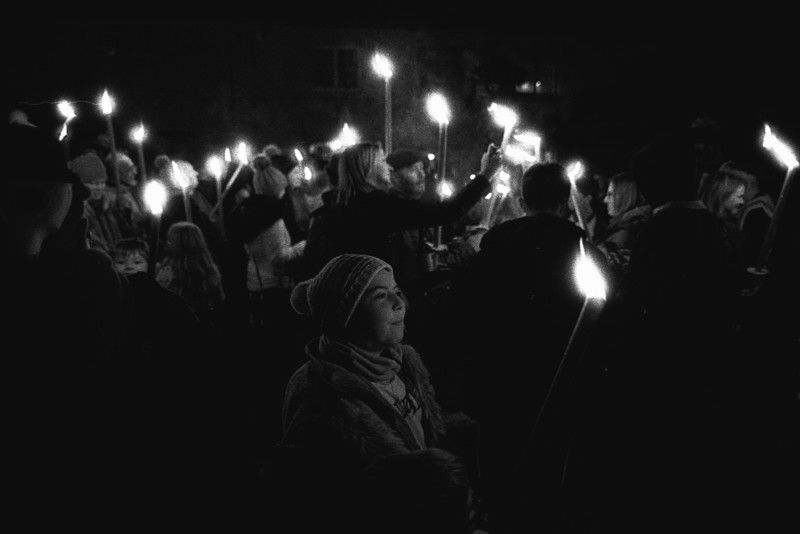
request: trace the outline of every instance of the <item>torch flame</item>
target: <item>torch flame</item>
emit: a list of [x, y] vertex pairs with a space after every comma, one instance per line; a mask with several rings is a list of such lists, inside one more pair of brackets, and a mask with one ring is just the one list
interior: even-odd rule
[[575, 280], [579, 290], [586, 298], [590, 299], [605, 300], [607, 288], [605, 280], [596, 264], [586, 254], [582, 238], [579, 242], [580, 248], [580, 255], [575, 264], [574, 272]]
[[132, 139], [138, 143], [142, 143], [146, 136], [146, 132], [143, 125], [144, 124], [140, 124], [137, 128], [133, 130], [131, 135]]
[[219, 157], [214, 155], [208, 158], [206, 164], [206, 168], [215, 178], [219, 179], [222, 174], [222, 162]]
[[296, 159], [298, 163], [302, 163], [303, 159], [304, 159], [303, 156], [302, 152], [297, 148], [294, 149], [294, 154]]
[[798, 161], [790, 147], [781, 141], [778, 137], [773, 134], [769, 125], [765, 124], [765, 129], [762, 144], [762, 146], [770, 151], [780, 163], [787, 167], [788, 170], [792, 170], [798, 166]]
[[493, 102], [488, 109], [492, 115], [497, 124], [502, 127], [509, 128], [513, 127], [518, 122], [518, 115], [510, 108]]
[[451, 197], [453, 193], [453, 189], [449, 182], [445, 181], [442, 181], [439, 187], [439, 191], [441, 198], [447, 198]]
[[345, 122], [340, 136], [341, 144], [345, 147], [352, 146], [358, 142], [358, 137], [355, 131]]
[[145, 185], [144, 192], [144, 200], [150, 212], [154, 215], [159, 216], [162, 214], [167, 198], [167, 192], [162, 182], [158, 180], [151, 180]]
[[380, 76], [381, 76], [387, 80], [392, 77], [393, 73], [393, 68], [391, 63], [387, 57], [380, 53], [376, 53], [372, 60], [372, 66], [374, 71]]
[[584, 173], [584, 167], [581, 161], [577, 160], [569, 165], [567, 168], [567, 173], [569, 178], [573, 185], [575, 184], [576, 180], [582, 177]]
[[304, 166], [303, 169], [304, 174], [304, 178], [306, 181], [310, 181], [313, 177], [313, 173], [311, 169], [307, 166]]
[[76, 114], [71, 104], [65, 100], [61, 100], [57, 105], [59, 112], [65, 117], [66, 121], [68, 121], [75, 118]]
[[68, 124], [76, 115], [74, 110], [70, 103], [65, 100], [63, 100], [58, 103], [57, 107], [60, 113], [66, 118], [59, 136], [59, 141], [63, 140], [67, 136], [68, 128]]
[[107, 90], [105, 90], [101, 98], [100, 104], [102, 113], [105, 115], [109, 115], [113, 112], [114, 106], [114, 101], [110, 96]]
[[224, 153], [224, 158], [225, 162], [230, 163], [232, 160], [231, 152], [229, 148], [226, 147]]
[[248, 148], [246, 142], [240, 142], [237, 148], [236, 152], [236, 156], [238, 160], [242, 165], [246, 165], [248, 162]]
[[427, 104], [427, 110], [431, 117], [441, 125], [448, 124], [450, 120], [450, 111], [448, 103], [444, 96], [439, 93], [433, 93], [428, 97]]
[[174, 182], [183, 190], [186, 190], [189, 185], [187, 177], [183, 173], [179, 167], [176, 161], [172, 160], [172, 166], [173, 172], [172, 174]]

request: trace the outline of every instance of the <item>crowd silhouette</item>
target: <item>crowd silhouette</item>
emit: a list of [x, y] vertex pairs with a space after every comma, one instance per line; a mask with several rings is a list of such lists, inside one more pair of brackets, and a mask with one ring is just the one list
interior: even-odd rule
[[[492, 144], [475, 156], [475, 176], [448, 199], [431, 193], [438, 179], [422, 151], [399, 148], [386, 155], [381, 143], [361, 142], [339, 149], [310, 144], [307, 165], [278, 143], [268, 143], [248, 164], [229, 165], [218, 179], [185, 159], [160, 153], [148, 174], [121, 151], [113, 157], [102, 139], [87, 141], [83, 153], [69, 155], [53, 134], [15, 107], [8, 111], [0, 144], [6, 164], [0, 190], [3, 279], [7, 460], [13, 515], [34, 530], [71, 527], [92, 532], [203, 528], [221, 532], [523, 533], [718, 532], [738, 527], [761, 532], [797, 531], [797, 478], [800, 473], [800, 358], [798, 190], [789, 189], [780, 212], [766, 172], [732, 150], [706, 151], [698, 124], [667, 128], [630, 155], [628, 166], [583, 176], [573, 190], [565, 162], [538, 160], [521, 164]], [[603, 307], [578, 359], [564, 359], [586, 297], [576, 289], [572, 267], [583, 252], [608, 282]], [[157, 221], [144, 197], [145, 181], [162, 181], [168, 196]], [[506, 170], [511, 190], [496, 207], [489, 197]]]

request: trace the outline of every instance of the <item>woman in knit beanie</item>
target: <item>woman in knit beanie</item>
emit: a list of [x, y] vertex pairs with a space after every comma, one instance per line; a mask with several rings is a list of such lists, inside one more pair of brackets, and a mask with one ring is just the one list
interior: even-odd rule
[[292, 306], [300, 314], [309, 316], [319, 323], [321, 334], [306, 345], [307, 361], [293, 374], [286, 389], [283, 407], [283, 443], [307, 448], [357, 470], [386, 455], [431, 447], [438, 443], [444, 432], [441, 409], [437, 401], [426, 368], [417, 352], [410, 346], [403, 343], [406, 302], [395, 281], [391, 267], [384, 261], [368, 255], [346, 254], [332, 258], [316, 276], [295, 286], [291, 299]]
[[[318, 323], [320, 334], [307, 343], [305, 352], [308, 359], [290, 378], [285, 391], [282, 412], [282, 439], [262, 475], [287, 506], [282, 510], [294, 519], [314, 520], [305, 510], [327, 510], [316, 514], [326, 527], [337, 514], [352, 514], [366, 469], [394, 455], [441, 447], [457, 455], [446, 435], [442, 410], [436, 398], [427, 368], [414, 348], [404, 343], [406, 306], [405, 297], [397, 285], [392, 267], [380, 258], [361, 254], [343, 254], [334, 257], [312, 278], [295, 285], [290, 302], [297, 313], [308, 316]], [[287, 486], [298, 488], [296, 498], [288, 497]], [[298, 506], [298, 514], [292, 513], [293, 506]]]

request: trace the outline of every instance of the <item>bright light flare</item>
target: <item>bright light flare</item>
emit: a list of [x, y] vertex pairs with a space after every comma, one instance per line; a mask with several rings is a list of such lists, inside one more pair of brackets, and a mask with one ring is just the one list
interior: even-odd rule
[[583, 240], [579, 240], [580, 255], [575, 264], [574, 271], [575, 281], [580, 292], [588, 299], [606, 300], [607, 284], [596, 264], [586, 255]]
[[59, 137], [59, 141], [63, 140], [67, 136], [68, 128], [68, 123], [77, 116], [71, 104], [65, 100], [63, 100], [58, 103], [57, 107], [62, 116], [66, 119], [62, 127]]
[[376, 53], [373, 57], [372, 62], [372, 67], [375, 73], [387, 80], [389, 80], [393, 75], [393, 65], [387, 57], [380, 53]]
[[303, 166], [304, 179], [307, 181], [311, 181], [313, 177], [313, 171], [307, 166]]
[[104, 115], [109, 115], [113, 112], [115, 105], [114, 101], [109, 94], [107, 90], [104, 90], [103, 94], [101, 98], [100, 103], [101, 110]]
[[302, 163], [304, 159], [303, 154], [301, 150], [295, 147], [294, 151], [295, 159], [297, 160], [298, 164]]
[[184, 191], [188, 188], [189, 184], [189, 180], [184, 174], [178, 165], [176, 161], [172, 161], [172, 176], [174, 183], [180, 187]]
[[58, 110], [65, 119], [69, 121], [76, 117], [76, 114], [72, 105], [66, 100], [61, 100], [57, 105]]
[[142, 123], [138, 127], [132, 130], [131, 134], [131, 138], [136, 142], [140, 144], [143, 142], [146, 137], [146, 131]]
[[427, 111], [432, 118], [441, 125], [445, 125], [449, 123], [451, 116], [450, 108], [446, 99], [441, 93], [432, 93], [427, 100]]
[[584, 175], [585, 169], [583, 164], [580, 160], [576, 160], [567, 166], [567, 173], [570, 180], [573, 185], [574, 185], [576, 181]]
[[232, 157], [230, 149], [226, 147], [224, 153], [224, 161], [227, 163], [231, 163], [232, 161]]
[[452, 185], [446, 181], [442, 181], [439, 186], [439, 193], [441, 198], [447, 198], [451, 197], [454, 191]]
[[151, 180], [145, 185], [143, 194], [145, 203], [151, 213], [156, 216], [160, 216], [162, 214], [167, 198], [167, 190], [161, 181], [157, 180]]
[[221, 158], [215, 155], [211, 155], [206, 162], [206, 167], [207, 171], [217, 179], [220, 179], [222, 175], [223, 164]]
[[244, 142], [240, 142], [237, 147], [236, 152], [236, 157], [240, 164], [245, 165], [248, 163], [248, 158], [249, 150], [247, 144]]
[[518, 118], [517, 114], [510, 108], [493, 102], [488, 109], [497, 125], [509, 129], [516, 125]]
[[791, 148], [774, 135], [769, 125], [765, 124], [764, 136], [763, 137], [762, 146], [771, 152], [776, 159], [790, 171], [798, 166], [798, 161]]

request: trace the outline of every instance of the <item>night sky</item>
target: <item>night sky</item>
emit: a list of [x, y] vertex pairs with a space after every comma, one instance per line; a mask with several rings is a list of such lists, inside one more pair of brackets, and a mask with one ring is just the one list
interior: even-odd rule
[[[90, 99], [107, 84], [119, 88], [116, 97], [141, 113], [157, 117], [165, 132], [209, 102], [195, 103], [207, 93], [202, 86], [203, 69], [213, 68], [199, 51], [213, 34], [236, 27], [242, 31], [296, 24], [315, 27], [453, 30], [500, 37], [508, 34], [545, 36], [582, 57], [571, 57], [602, 90], [582, 98], [584, 116], [617, 114], [618, 132], [651, 120], [653, 130], [679, 110], [698, 115], [708, 112], [741, 128], [745, 136], [768, 121], [791, 146], [800, 146], [800, 77], [795, 74], [797, 62], [790, 18], [779, 11], [711, 10], [654, 7], [637, 11], [606, 9], [587, 12], [536, 4], [524, 9], [513, 4], [459, 8], [403, 3], [344, 9], [320, 6], [301, 10], [294, 6], [270, 7], [253, 13], [249, 7], [238, 14], [231, 9], [216, 16], [210, 11], [187, 13], [127, 4], [102, 20], [93, 9], [83, 12], [73, 9], [55, 15], [19, 13], [3, 31], [6, 107], [22, 103], [45, 120], [59, 120], [50, 104], [62, 98]], [[80, 122], [95, 121], [94, 127], [102, 127], [102, 117], [83, 117]], [[598, 57], [609, 67], [601, 71], [592, 71]]]

